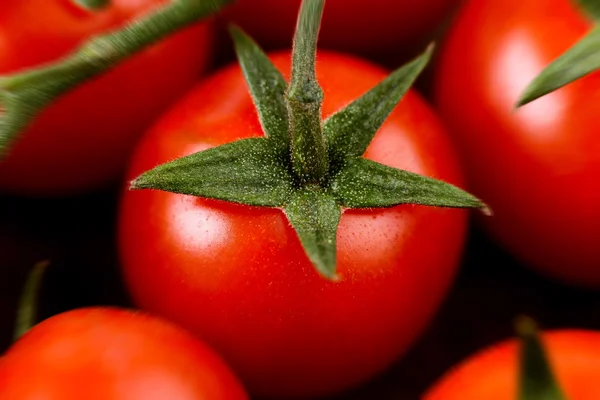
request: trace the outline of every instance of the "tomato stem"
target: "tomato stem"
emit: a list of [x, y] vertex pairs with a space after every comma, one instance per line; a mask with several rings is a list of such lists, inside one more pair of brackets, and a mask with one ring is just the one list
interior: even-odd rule
[[167, 36], [208, 16], [234, 0], [174, 0], [159, 8], [145, 17], [130, 23], [120, 30], [90, 39], [81, 48], [66, 58], [42, 67], [0, 78], [0, 157], [4, 156], [9, 147], [28, 126], [38, 113], [57, 98], [85, 82], [107, 71], [133, 55]]
[[14, 342], [15, 341], [25, 334], [30, 329], [35, 325], [37, 316], [37, 303], [41, 284], [43, 278], [43, 274], [49, 263], [48, 261], [42, 261], [34, 266], [27, 279], [18, 306], [16, 323], [13, 338]]
[[517, 319], [515, 324], [517, 332], [521, 341], [519, 360], [520, 365], [519, 378], [519, 391], [518, 400], [524, 400], [544, 399], [551, 400], [567, 400], [554, 376], [548, 357], [538, 334], [537, 324], [530, 317], [522, 316]]
[[293, 47], [291, 83], [286, 94], [291, 141], [292, 168], [303, 183], [320, 183], [326, 175], [328, 170], [328, 157], [322, 128], [321, 109], [323, 97], [323, 92], [316, 78], [315, 67], [317, 39], [325, 1], [321, 0], [303, 0], [300, 10]]

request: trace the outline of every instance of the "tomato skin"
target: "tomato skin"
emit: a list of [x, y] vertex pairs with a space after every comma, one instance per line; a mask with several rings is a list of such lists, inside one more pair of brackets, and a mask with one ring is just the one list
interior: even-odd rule
[[520, 94], [534, 77], [587, 31], [589, 24], [568, 0], [519, 1], [478, 0], [470, 2], [462, 11], [451, 30], [441, 54], [437, 71], [435, 95], [440, 112], [449, 125], [465, 164], [470, 188], [493, 209], [495, 217], [483, 221], [488, 230], [503, 246], [520, 259], [545, 274], [569, 283], [600, 287], [600, 248], [597, 243], [600, 232], [600, 182], [597, 178], [600, 173], [600, 146], [596, 104], [600, 99], [600, 74], [594, 73], [518, 110], [513, 108]]
[[214, 351], [185, 331], [166, 322], [143, 313], [113, 308], [87, 308], [70, 311], [53, 317], [35, 326], [13, 345], [0, 360], [0, 392], [3, 398], [14, 400], [41, 398], [48, 400], [77, 400], [83, 398], [93, 400], [162, 400], [166, 399], [189, 400], [213, 399], [218, 400], [243, 400], [249, 398], [240, 383], [218, 355]]
[[[289, 398], [331, 394], [359, 384], [381, 371], [404, 353], [425, 327], [442, 300], [455, 273], [464, 239], [466, 215], [464, 211], [408, 205], [376, 210], [345, 210], [338, 232], [338, 271], [342, 279], [335, 284], [321, 277], [308, 260], [293, 229], [280, 209], [260, 208], [157, 191], [125, 191], [120, 210], [119, 233], [120, 250], [125, 279], [136, 304], [178, 323], [205, 339], [232, 365], [252, 394]], [[238, 65], [225, 68], [198, 86], [159, 121], [136, 148], [128, 177], [132, 178], [156, 165], [178, 157], [239, 139], [264, 135]], [[386, 164], [433, 176], [460, 185], [462, 180], [455, 156], [437, 117], [417, 94], [410, 91], [375, 137], [364, 156]], [[384, 70], [357, 58], [326, 52], [318, 53], [317, 75], [325, 95], [322, 115], [329, 116], [387, 76]], [[271, 56], [284, 75], [290, 70], [290, 55], [286, 52]]]
[[[211, 58], [213, 34], [212, 24], [204, 23], [185, 29], [130, 59], [111, 71], [63, 96], [47, 108], [42, 113], [24, 133], [5, 159], [0, 162], [0, 190], [18, 194], [36, 196], [63, 196], [95, 189], [119, 178], [122, 174], [131, 151], [139, 136], [165, 108], [178, 98], [199, 76], [208, 66]], [[72, 0], [33, 0], [26, 2], [11, 0], [0, 5], [0, 74], [12, 73], [66, 56], [91, 36], [112, 30], [162, 4], [164, 0], [112, 0], [108, 9], [98, 12], [87, 12], [74, 5]]]
[[[319, 35], [319, 47], [379, 58], [386, 57], [403, 50], [413, 51], [425, 44], [425, 40], [431, 40], [433, 32], [462, 0], [370, 0], [367, 7], [363, 0], [328, 0], [323, 15], [323, 19]], [[291, 45], [301, 0], [239, 0], [224, 11], [224, 19], [238, 24], [260, 44], [269, 49], [289, 48]]]
[[[424, 396], [424, 400], [508, 400], [517, 398], [518, 366], [518, 341], [512, 339], [497, 344], [475, 354], [451, 370], [432, 386]], [[556, 378], [570, 400], [594, 400], [600, 398], [600, 389], [596, 383], [600, 364], [600, 333], [587, 330], [559, 330], [544, 332], [541, 337], [544, 344]]]

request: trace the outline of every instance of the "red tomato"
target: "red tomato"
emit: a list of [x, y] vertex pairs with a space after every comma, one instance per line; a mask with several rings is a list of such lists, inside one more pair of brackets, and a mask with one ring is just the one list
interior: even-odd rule
[[3, 399], [20, 400], [30, 399], [61, 400], [163, 400], [167, 399], [188, 400], [240, 400], [249, 398], [238, 380], [217, 354], [204, 344], [183, 330], [161, 320], [138, 312], [109, 308], [95, 308], [70, 311], [51, 318], [35, 326], [10, 348], [4, 357], [0, 359], [0, 391]]
[[[431, 39], [435, 30], [462, 0], [371, 0], [367, 2], [363, 0], [327, 0], [319, 36], [319, 47], [345, 51], [381, 58], [395, 57], [400, 51], [421, 49], [425, 41]], [[290, 48], [301, 0], [239, 0], [224, 12], [225, 19], [237, 23], [262, 45], [268, 48]]]
[[[208, 65], [212, 41], [212, 28], [205, 23], [185, 30], [139, 54], [105, 75], [70, 92], [46, 109], [25, 133], [6, 159], [0, 162], [0, 190], [29, 195], [64, 195], [96, 188], [118, 178], [138, 137], [162, 111], [185, 91]], [[86, 11], [76, 5], [76, 0], [2, 0], [0, 7], [0, 74], [7, 74], [66, 56], [90, 36], [114, 29], [165, 2], [164, 0], [112, 0], [104, 11]]]
[[[424, 400], [511, 400], [517, 398], [518, 366], [518, 343], [513, 339], [496, 345], [472, 356], [442, 377], [424, 396]], [[600, 370], [600, 333], [592, 331], [578, 330], [563, 330], [544, 333], [541, 338], [547, 350], [550, 362], [559, 384], [570, 400], [597, 400], [600, 396], [600, 388], [597, 384], [598, 371]]]
[[[461, 210], [408, 205], [376, 210], [345, 210], [337, 234], [339, 283], [322, 279], [308, 259], [293, 229], [280, 209], [254, 207], [157, 191], [125, 192], [120, 215], [120, 249], [127, 283], [138, 305], [177, 322], [204, 338], [224, 355], [253, 393], [270, 396], [301, 397], [333, 393], [363, 382], [393, 363], [412, 343], [427, 324], [443, 298], [454, 275], [464, 239], [466, 213]], [[157, 164], [242, 138], [264, 136], [239, 66], [227, 67], [197, 87], [177, 105], [146, 135], [136, 150], [129, 173], [131, 179]], [[462, 182], [457, 162], [441, 123], [418, 94], [409, 92], [374, 138], [364, 157], [457, 184]], [[317, 75], [325, 94], [323, 113], [327, 117], [381, 81], [387, 72], [361, 59], [321, 51], [318, 56]], [[274, 55], [272, 59], [284, 75], [290, 71], [290, 56], [287, 52]]]
[[436, 99], [443, 117], [449, 123], [468, 171], [469, 187], [494, 210], [495, 218], [486, 219], [485, 224], [491, 234], [512, 253], [541, 272], [571, 283], [600, 287], [600, 179], [600, 127], [597, 120], [600, 97], [600, 74], [595, 73], [517, 110], [513, 108], [521, 93], [534, 77], [587, 31], [589, 24], [569, 0], [505, 1], [479, 0], [470, 2], [461, 13], [450, 33], [440, 58], [436, 86]]

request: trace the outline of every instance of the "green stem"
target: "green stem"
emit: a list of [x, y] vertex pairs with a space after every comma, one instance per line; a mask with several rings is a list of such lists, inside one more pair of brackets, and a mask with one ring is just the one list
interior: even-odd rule
[[87, 10], [89, 10], [93, 11], [102, 9], [108, 6], [109, 5], [111, 0], [73, 0], [77, 5]]
[[93, 38], [87, 42], [77, 51], [61, 61], [28, 71], [0, 78], [0, 156], [7, 151], [8, 147], [29, 124], [41, 110], [58, 97], [88, 80], [105, 72], [131, 56], [169, 35], [213, 13], [234, 0], [173, 0], [145, 17], [132, 22], [121, 30]]
[[292, 71], [291, 80], [286, 96], [290, 127], [292, 168], [303, 183], [320, 183], [328, 172], [328, 161], [324, 135], [322, 129], [321, 107], [323, 96], [323, 92], [317, 81], [315, 72], [316, 44], [325, 0], [303, 0], [297, 25], [293, 48]]
[[537, 324], [530, 317], [522, 316], [516, 320], [516, 329], [521, 341], [519, 357], [519, 387], [518, 400], [567, 400], [555, 377], [544, 347], [538, 335]]
[[48, 261], [42, 261], [34, 266], [26, 281], [19, 303], [18, 307], [16, 324], [13, 337], [15, 341], [25, 334], [31, 327], [35, 325], [37, 316], [37, 302], [41, 284], [43, 278], [43, 274], [49, 263]]

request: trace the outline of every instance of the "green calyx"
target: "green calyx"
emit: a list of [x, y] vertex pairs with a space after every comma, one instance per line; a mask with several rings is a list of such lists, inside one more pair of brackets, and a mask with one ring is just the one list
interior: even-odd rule
[[[234, 0], [173, 0], [141, 19], [133, 21], [120, 30], [90, 39], [75, 52], [63, 60], [30, 70], [6, 76], [0, 76], [0, 158], [4, 157], [21, 132], [26, 129], [39, 113], [57, 98], [85, 82], [113, 68], [134, 54], [144, 49], [165, 37], [212, 14]], [[81, 0], [78, 2], [89, 6], [101, 7], [105, 1], [97, 0]]]
[[519, 356], [519, 387], [518, 400], [565, 400], [567, 399], [555, 378], [545, 350], [537, 333], [537, 327], [534, 321], [528, 317], [520, 317], [516, 323], [516, 329], [521, 341]]
[[526, 87], [516, 104], [516, 107], [520, 107], [548, 94], [599, 69], [600, 69], [600, 28], [597, 22], [600, 18], [600, 0], [573, 0], [580, 9], [596, 23], [590, 31], [569, 49], [550, 64]]
[[484, 203], [470, 194], [445, 182], [383, 165], [361, 157], [379, 128], [427, 64], [433, 50], [432, 45], [418, 58], [397, 70], [368, 92], [326, 120], [321, 119], [322, 91], [315, 77], [315, 62], [317, 35], [325, 0], [303, 0], [293, 48], [291, 84], [287, 84], [282, 75], [254, 41], [237, 28], [230, 28], [239, 61], [266, 137], [241, 140], [200, 152], [166, 163], [146, 172], [131, 182], [131, 189], [154, 189], [218, 199], [256, 206], [275, 207], [282, 209], [298, 235], [308, 257], [320, 274], [329, 279], [336, 279], [336, 235], [343, 208], [362, 208], [389, 207], [407, 203], [442, 207], [477, 208], [488, 211]]

